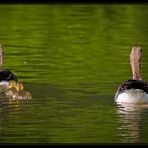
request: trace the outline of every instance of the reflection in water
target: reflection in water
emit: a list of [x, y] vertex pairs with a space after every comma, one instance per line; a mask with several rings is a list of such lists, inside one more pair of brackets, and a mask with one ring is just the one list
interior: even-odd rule
[[15, 99], [15, 100], [11, 98], [7, 97], [6, 96], [4, 93], [0, 93], [0, 100], [1, 108], [0, 106], [1, 110], [0, 108], [1, 112], [1, 114], [4, 110], [4, 109], [12, 107], [17, 108], [18, 111], [19, 107], [21, 110], [20, 106], [24, 103], [30, 101], [28, 99], [24, 100], [26, 99]]
[[[1, 143], [5, 142], [4, 143], [8, 142], [8, 143], [10, 142], [6, 140], [6, 142], [3, 138], [4, 136], [8, 137], [9, 134], [11, 138], [12, 136], [10, 135], [15, 135], [15, 132], [11, 133], [13, 134], [7, 133], [8, 128], [9, 129], [10, 127], [10, 129], [15, 131], [16, 129], [12, 126], [20, 126], [17, 122], [17, 121], [21, 116], [22, 114], [23, 116], [23, 112], [22, 108], [25, 104], [29, 103], [29, 100], [14, 100], [7, 98], [6, 97], [3, 93], [0, 93], [0, 139]], [[25, 120], [24, 121], [25, 123]]]
[[146, 106], [142, 104], [128, 104], [124, 103], [122, 104], [118, 104], [117, 109], [117, 114], [119, 115], [118, 119], [119, 117], [119, 124], [118, 131], [119, 129], [119, 134], [120, 140], [121, 138], [123, 142], [133, 142], [131, 143], [135, 142], [139, 142], [140, 140], [141, 124], [142, 121], [141, 120], [143, 114], [142, 113], [144, 112], [142, 112], [144, 108], [142, 108]]

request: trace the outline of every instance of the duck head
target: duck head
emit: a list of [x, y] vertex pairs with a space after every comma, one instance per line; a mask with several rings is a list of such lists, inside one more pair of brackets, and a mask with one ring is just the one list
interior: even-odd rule
[[16, 86], [16, 90], [19, 91], [23, 91], [24, 90], [24, 86], [22, 82], [18, 82]]
[[17, 85], [16, 81], [12, 80], [10, 80], [8, 84], [8, 89], [15, 88], [17, 87]]

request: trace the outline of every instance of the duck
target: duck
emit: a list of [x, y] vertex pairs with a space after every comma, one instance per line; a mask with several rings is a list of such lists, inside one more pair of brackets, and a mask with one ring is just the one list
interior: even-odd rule
[[31, 93], [27, 91], [24, 90], [24, 86], [22, 82], [17, 82], [13, 80], [11, 80], [10, 82], [9, 80], [8, 88], [5, 92], [5, 94], [8, 98], [12, 98], [14, 100], [25, 100], [33, 98], [32, 97]]
[[3, 92], [5, 92], [8, 88], [9, 81], [14, 80], [12, 81], [18, 82], [18, 80], [16, 76], [9, 70], [5, 69], [3, 69], [3, 57], [4, 53], [1, 45], [0, 43], [0, 93]]
[[16, 97], [17, 99], [17, 88], [16, 90], [17, 85], [16, 81], [12, 80], [10, 80], [8, 84], [8, 88], [5, 92], [5, 94], [7, 97], [11, 97], [15, 99]]
[[17, 83], [17, 88], [16, 86], [17, 92], [17, 96], [18, 100], [25, 100], [33, 98], [32, 97], [31, 93], [25, 90], [24, 91], [24, 86], [22, 82], [18, 82], [20, 83]]
[[114, 98], [115, 102], [119, 103], [148, 103], [148, 82], [144, 80], [142, 80], [140, 70], [141, 63], [143, 50], [142, 48], [138, 46], [133, 46], [130, 53], [130, 62], [132, 73], [132, 78], [123, 82], [117, 89]]

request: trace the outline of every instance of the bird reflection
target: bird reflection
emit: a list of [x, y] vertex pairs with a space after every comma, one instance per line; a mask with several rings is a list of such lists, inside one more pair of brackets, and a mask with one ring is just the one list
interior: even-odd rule
[[141, 124], [142, 120], [141, 122], [143, 110], [146, 107], [148, 107], [148, 105], [140, 104], [128, 104], [124, 103], [124, 104], [117, 105], [117, 110], [119, 125], [118, 129], [119, 135], [118, 133], [119, 139], [122, 139], [122, 142], [129, 143], [136, 143], [134, 142], [138, 143], [140, 139]]
[[22, 108], [23, 104], [25, 104], [29, 101], [31, 100], [21, 100], [17, 99], [15, 100], [11, 98], [5, 97], [7, 96], [3, 93], [0, 93], [0, 137], [4, 137], [3, 136], [5, 133], [6, 132], [4, 127], [5, 123], [8, 118], [11, 120], [10, 117], [11, 119], [10, 115], [11, 117], [12, 112], [19, 116], [20, 116], [20, 115], [22, 112]]

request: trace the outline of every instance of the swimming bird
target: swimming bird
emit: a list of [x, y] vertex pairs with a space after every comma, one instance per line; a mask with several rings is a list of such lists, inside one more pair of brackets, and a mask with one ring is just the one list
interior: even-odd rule
[[24, 86], [22, 82], [18, 82], [20, 83], [17, 83], [17, 87], [16, 87], [18, 94], [17, 95], [17, 99], [20, 100], [25, 100], [33, 98], [32, 97], [31, 93], [27, 91], [24, 90]]
[[5, 93], [8, 98], [12, 98], [14, 100], [25, 100], [33, 98], [32, 97], [31, 93], [27, 91], [24, 90], [24, 86], [22, 82], [15, 82], [14, 80], [10, 80], [12, 81], [9, 81], [8, 88], [5, 92]]
[[131, 50], [130, 57], [130, 61], [132, 72], [132, 79], [128, 80], [124, 82], [119, 86], [117, 90], [114, 98], [117, 103], [148, 103], [148, 83], [141, 78], [140, 69], [142, 57], [142, 48], [140, 47], [133, 47]]
[[17, 82], [18, 80], [16, 76], [9, 70], [4, 70], [3, 67], [3, 51], [0, 43], [0, 92], [4, 92], [8, 87], [8, 84], [10, 80], [13, 80]]
[[8, 87], [6, 91], [5, 90], [5, 95], [9, 98], [17, 99], [17, 95], [18, 93], [17, 88], [16, 90], [17, 85], [16, 81], [12, 80], [11, 79], [8, 83]]

